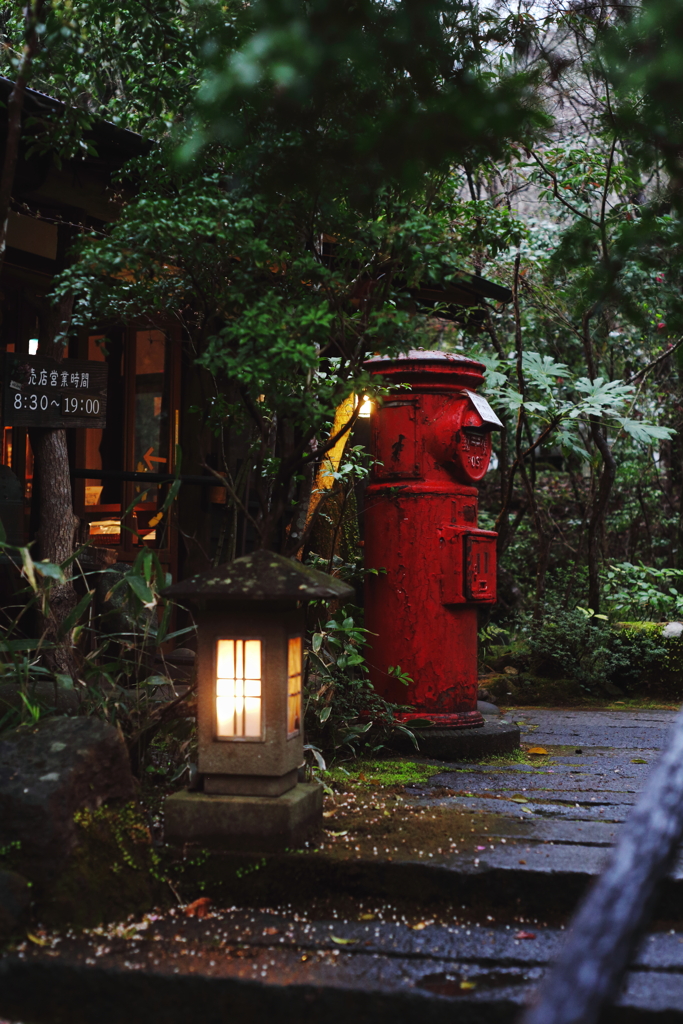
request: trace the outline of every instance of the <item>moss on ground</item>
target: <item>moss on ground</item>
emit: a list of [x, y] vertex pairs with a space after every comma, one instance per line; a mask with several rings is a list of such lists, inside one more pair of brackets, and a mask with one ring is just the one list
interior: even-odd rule
[[321, 781], [339, 791], [359, 788], [366, 790], [378, 787], [387, 788], [417, 785], [444, 771], [455, 772], [460, 771], [466, 772], [471, 769], [463, 766], [469, 763], [483, 767], [503, 766], [514, 764], [525, 764], [537, 767], [547, 762], [547, 756], [529, 755], [526, 748], [533, 747], [534, 743], [527, 743], [520, 749], [509, 753], [490, 755], [486, 757], [458, 759], [463, 765], [462, 769], [454, 768], [453, 764], [408, 758], [358, 759], [333, 766], [320, 775]]
[[342, 789], [351, 785], [369, 788], [380, 785], [385, 787], [410, 785], [428, 780], [432, 776], [444, 770], [444, 764], [432, 762], [416, 761], [406, 758], [393, 758], [370, 760], [361, 758], [328, 769], [322, 776], [324, 781]]

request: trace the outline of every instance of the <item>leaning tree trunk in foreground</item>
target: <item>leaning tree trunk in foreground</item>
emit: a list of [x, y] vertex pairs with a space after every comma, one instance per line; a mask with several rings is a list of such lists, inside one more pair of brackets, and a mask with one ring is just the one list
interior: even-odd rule
[[618, 995], [620, 984], [653, 910], [658, 884], [671, 866], [683, 831], [683, 712], [678, 715], [667, 747], [648, 779], [635, 808], [621, 829], [618, 842], [603, 873], [584, 899], [575, 916], [565, 945], [555, 966], [542, 983], [534, 1003], [526, 1012], [520, 1024], [595, 1024], [602, 1009]]
[[[42, 559], [61, 565], [74, 551], [75, 533], [80, 521], [73, 511], [71, 483], [65, 429], [36, 429], [29, 431], [34, 460], [34, 477], [39, 505], [39, 524], [37, 534], [38, 555]], [[46, 653], [46, 659], [53, 670], [74, 675], [76, 667], [70, 636], [60, 637], [60, 627], [77, 602], [77, 597], [72, 581], [72, 568], [70, 564], [64, 569], [65, 584], [52, 583], [49, 597], [49, 612], [45, 617], [43, 627], [45, 639], [51, 646]], [[40, 354], [61, 361], [65, 352], [64, 339], [70, 323], [73, 301], [73, 297], [66, 297], [41, 318]]]

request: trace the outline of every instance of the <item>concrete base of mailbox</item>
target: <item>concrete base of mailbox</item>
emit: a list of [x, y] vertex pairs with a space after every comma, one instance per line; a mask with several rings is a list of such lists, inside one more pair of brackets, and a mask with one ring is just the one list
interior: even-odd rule
[[318, 784], [301, 783], [277, 797], [227, 795], [182, 791], [169, 796], [165, 802], [165, 839], [172, 842], [197, 842], [220, 849], [265, 851], [300, 846], [308, 836], [322, 826], [322, 808], [323, 788]]
[[[468, 729], [450, 729], [440, 728], [414, 729], [421, 755], [439, 760], [448, 761], [479, 758], [495, 754], [510, 753], [520, 748], [520, 728], [514, 724], [487, 721], [483, 727]], [[415, 752], [414, 747], [409, 738], [403, 734], [394, 734], [389, 744], [392, 750], [409, 755]]]

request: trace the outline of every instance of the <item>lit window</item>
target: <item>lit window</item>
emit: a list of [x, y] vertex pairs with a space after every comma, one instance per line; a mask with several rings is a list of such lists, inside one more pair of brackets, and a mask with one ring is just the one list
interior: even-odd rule
[[301, 729], [302, 665], [302, 637], [289, 637], [288, 646], [288, 737], [298, 734]]
[[221, 639], [217, 641], [216, 662], [217, 666], [216, 693], [216, 708], [217, 736], [224, 738], [262, 738], [261, 677], [261, 640]]

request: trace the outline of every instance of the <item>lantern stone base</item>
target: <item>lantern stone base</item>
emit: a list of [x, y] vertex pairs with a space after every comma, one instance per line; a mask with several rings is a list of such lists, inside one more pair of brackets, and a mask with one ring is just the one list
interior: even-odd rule
[[165, 837], [167, 841], [184, 842], [198, 842], [218, 849], [266, 851], [301, 846], [308, 837], [322, 826], [322, 807], [323, 789], [319, 784], [301, 783], [279, 796], [254, 796], [215, 794], [183, 791], [171, 795], [165, 802]]
[[297, 782], [298, 771], [295, 767], [293, 770], [284, 775], [278, 776], [220, 775], [204, 774], [204, 794], [217, 794], [246, 796], [280, 796], [294, 787]]

